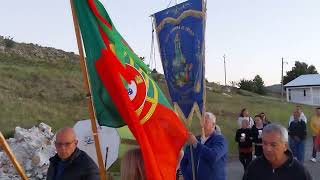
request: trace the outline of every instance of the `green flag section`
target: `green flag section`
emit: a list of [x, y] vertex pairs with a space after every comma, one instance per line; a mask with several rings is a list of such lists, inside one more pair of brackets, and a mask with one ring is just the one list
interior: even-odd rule
[[186, 140], [187, 136], [187, 132], [183, 124], [174, 112], [164, 95], [156, 83], [149, 76], [149, 69], [132, 50], [115, 28], [109, 16], [103, 6], [99, 1], [89, 0], [74, 0], [74, 6], [79, 23], [86, 54], [86, 61], [95, 110], [99, 124], [112, 127], [119, 127], [127, 124], [140, 146], [143, 156], [146, 175], [147, 179], [153, 179], [174, 180], [179, 152]]

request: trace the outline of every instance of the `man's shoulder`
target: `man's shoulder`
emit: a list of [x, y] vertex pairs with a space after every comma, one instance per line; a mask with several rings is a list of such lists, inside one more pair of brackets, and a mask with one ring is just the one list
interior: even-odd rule
[[50, 164], [52, 165], [57, 163], [61, 161], [61, 160], [58, 155], [57, 152], [55, 155], [50, 158], [49, 159]]
[[77, 166], [81, 167], [79, 168], [90, 169], [96, 169], [94, 170], [98, 169], [98, 167], [93, 159], [85, 152], [79, 149], [79, 151], [77, 153], [77, 157], [74, 159], [73, 164], [77, 164]]
[[259, 156], [261, 157], [257, 157], [257, 158], [253, 160], [251, 164], [256, 165], [263, 165], [261, 164], [265, 165], [267, 161], [263, 156]]
[[304, 173], [302, 174], [306, 173], [307, 169], [298, 161], [299, 160], [293, 159], [290, 165], [289, 164], [290, 171], [298, 173], [298, 172], [300, 173]]
[[227, 141], [225, 137], [221, 134], [216, 134], [216, 133], [212, 135], [208, 140], [208, 142], [213, 143], [221, 143], [225, 145], [227, 145]]
[[78, 150], [77, 155], [75, 159], [83, 161], [88, 161], [89, 162], [93, 161], [91, 157], [84, 151], [79, 149], [79, 152]]
[[252, 161], [251, 162], [248, 167], [244, 174], [243, 180], [257, 180], [262, 177], [265, 179], [265, 178], [269, 178], [265, 175], [272, 173], [272, 171], [265, 158], [261, 157], [258, 157]]
[[287, 171], [286, 173], [292, 177], [290, 178], [294, 178], [303, 179], [309, 180], [311, 176], [310, 175], [309, 171], [297, 160], [296, 159], [292, 159], [292, 162], [286, 166], [285, 170]]
[[258, 171], [265, 170], [263, 171], [267, 170], [268, 163], [266, 159], [262, 156], [261, 156], [251, 161], [251, 163], [249, 165], [248, 169], [249, 171], [252, 170], [256, 171], [257, 169]]
[[216, 133], [213, 133], [211, 137], [212, 139], [221, 140], [225, 140], [225, 139], [224, 135]]

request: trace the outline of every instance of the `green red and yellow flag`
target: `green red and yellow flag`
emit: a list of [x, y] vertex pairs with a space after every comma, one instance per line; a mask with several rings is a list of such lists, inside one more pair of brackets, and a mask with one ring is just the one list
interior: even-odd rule
[[75, 11], [78, 19], [86, 54], [86, 62], [96, 116], [99, 124], [111, 127], [120, 127], [127, 124], [140, 146], [142, 151], [147, 179], [164, 179], [166, 180], [175, 179], [177, 161], [179, 152], [186, 140], [187, 136], [187, 131], [183, 124], [172, 109], [169, 103], [156, 83], [149, 75], [150, 70], [132, 50], [115, 28], [108, 14], [101, 3], [97, 0], [73, 0]]

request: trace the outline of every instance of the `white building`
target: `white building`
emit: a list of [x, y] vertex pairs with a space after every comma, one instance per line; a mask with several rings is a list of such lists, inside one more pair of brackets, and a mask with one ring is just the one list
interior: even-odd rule
[[296, 103], [312, 105], [316, 106], [320, 106], [320, 75], [318, 74], [308, 74], [306, 75], [302, 75], [288, 83], [284, 86], [286, 90], [287, 97], [287, 101]]

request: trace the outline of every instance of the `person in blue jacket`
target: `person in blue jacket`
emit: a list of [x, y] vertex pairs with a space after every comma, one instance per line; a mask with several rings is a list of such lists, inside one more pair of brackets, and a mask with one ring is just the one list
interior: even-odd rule
[[216, 117], [210, 112], [206, 112], [203, 125], [204, 129], [204, 137], [200, 136], [196, 137], [191, 133], [189, 133], [189, 137], [187, 141], [188, 146], [186, 147], [184, 156], [180, 164], [182, 173], [185, 180], [193, 180], [193, 170], [191, 158], [191, 152], [193, 153], [194, 165], [195, 180], [226, 180], [226, 171], [227, 153], [228, 149], [226, 140], [222, 135], [215, 132]]

